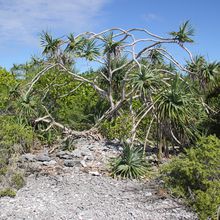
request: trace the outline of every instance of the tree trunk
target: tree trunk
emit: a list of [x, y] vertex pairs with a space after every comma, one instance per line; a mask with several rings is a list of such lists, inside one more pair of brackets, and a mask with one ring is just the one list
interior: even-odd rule
[[169, 146], [167, 140], [165, 140], [165, 157], [168, 158], [169, 158]]
[[160, 127], [159, 128], [159, 133], [158, 138], [159, 136], [158, 144], [159, 142], [158, 147], [158, 155], [157, 156], [159, 161], [161, 161], [163, 152], [163, 142], [162, 133]]

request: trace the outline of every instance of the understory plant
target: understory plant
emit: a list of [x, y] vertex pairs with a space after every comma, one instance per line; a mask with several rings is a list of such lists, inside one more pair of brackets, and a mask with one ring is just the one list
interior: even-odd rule
[[14, 147], [17, 143], [17, 145], [21, 145], [22, 149], [19, 149], [24, 152], [25, 152], [29, 151], [32, 144], [33, 144], [34, 138], [34, 133], [31, 127], [24, 124], [22, 124], [16, 121], [14, 117], [8, 116], [0, 116], [0, 122], [2, 126], [1, 125], [0, 132], [0, 142], [1, 150], [7, 149], [10, 153], [14, 153], [15, 151]]
[[122, 153], [118, 157], [113, 159], [111, 162], [111, 173], [113, 177], [117, 177], [118, 176], [122, 178], [137, 179], [138, 179], [146, 174], [148, 170], [148, 165], [146, 161], [143, 156], [143, 152], [142, 149], [136, 147], [132, 147], [129, 145], [125, 145]]
[[112, 120], [105, 120], [101, 125], [100, 131], [102, 135], [110, 140], [117, 139], [121, 141], [123, 141], [129, 138], [131, 127], [132, 127], [131, 122], [131, 118], [128, 114], [124, 114]]
[[3, 197], [7, 196], [10, 197], [15, 197], [16, 196], [16, 192], [12, 189], [11, 188], [8, 188], [0, 190], [0, 198]]
[[195, 146], [191, 148], [186, 150], [185, 153], [174, 159], [166, 166], [161, 170], [164, 175], [166, 186], [170, 188], [172, 193], [176, 196], [181, 197], [186, 199], [187, 203], [193, 207], [197, 211], [198, 215], [201, 220], [212, 219], [216, 219], [217, 214], [217, 210], [220, 204], [220, 141], [217, 137], [213, 136], [209, 136], [207, 137], [203, 137], [197, 142]]

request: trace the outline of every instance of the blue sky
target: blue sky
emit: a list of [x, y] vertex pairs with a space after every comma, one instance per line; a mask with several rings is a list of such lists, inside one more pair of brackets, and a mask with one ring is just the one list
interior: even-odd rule
[[[130, 28], [135, 27], [146, 28], [153, 32], [164, 36], [171, 31], [177, 30], [178, 26], [184, 21], [189, 19], [195, 29], [195, 43], [188, 46], [194, 55], [205, 55], [209, 61], [220, 60], [220, 0], [188, 0], [182, 1], [166, 0], [138, 0], [134, 1], [124, 0], [33, 0], [0, 0], [0, 66], [5, 67], [9, 69], [13, 63], [19, 64], [25, 62], [33, 55], [39, 55], [41, 50], [40, 46], [39, 35], [43, 30], [47, 30], [59, 37], [71, 33], [78, 33], [84, 31], [92, 31], [97, 32], [112, 27]], [[173, 48], [173, 53], [182, 63], [185, 58], [182, 52]]]

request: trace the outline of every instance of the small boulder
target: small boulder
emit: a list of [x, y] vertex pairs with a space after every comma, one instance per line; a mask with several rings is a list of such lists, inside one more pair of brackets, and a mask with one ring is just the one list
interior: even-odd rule
[[35, 157], [37, 161], [43, 162], [47, 161], [51, 161], [52, 159], [46, 154], [40, 154]]
[[28, 162], [26, 161], [31, 162], [35, 161], [35, 155], [28, 153], [27, 154], [23, 154], [21, 157], [21, 160], [25, 162]]
[[80, 165], [80, 160], [64, 160], [64, 165], [67, 167], [73, 167], [79, 165]]
[[81, 162], [80, 160], [80, 163], [84, 168], [87, 167], [86, 163], [83, 159]]
[[73, 158], [73, 154], [72, 156], [71, 153], [67, 151], [61, 151], [59, 152], [55, 155], [61, 159], [72, 159]]
[[89, 171], [89, 175], [90, 174], [94, 176], [101, 176], [101, 174], [97, 171]]
[[75, 150], [70, 154], [74, 157], [79, 158], [83, 157], [82, 156], [82, 152], [80, 150], [77, 149]]
[[48, 166], [53, 166], [57, 164], [58, 163], [54, 160], [50, 160], [52, 161], [45, 161], [44, 160], [43, 165]]

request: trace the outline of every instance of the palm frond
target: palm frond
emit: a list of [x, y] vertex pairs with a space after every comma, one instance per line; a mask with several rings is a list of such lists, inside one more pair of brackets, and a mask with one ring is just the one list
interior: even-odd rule
[[168, 33], [175, 38], [173, 39], [180, 41], [178, 42], [183, 43], [187, 42], [190, 43], [195, 42], [189, 37], [194, 36], [194, 30], [190, 23], [189, 19], [188, 21], [185, 22], [181, 25], [180, 26], [178, 31], [176, 31]]
[[122, 153], [118, 158], [114, 159], [111, 163], [112, 172], [112, 176], [115, 177], [119, 176], [123, 178], [137, 179], [145, 175], [148, 169], [148, 165], [146, 161], [145, 161], [143, 157], [143, 153], [141, 149], [139, 148], [132, 147], [128, 145], [125, 145]]

